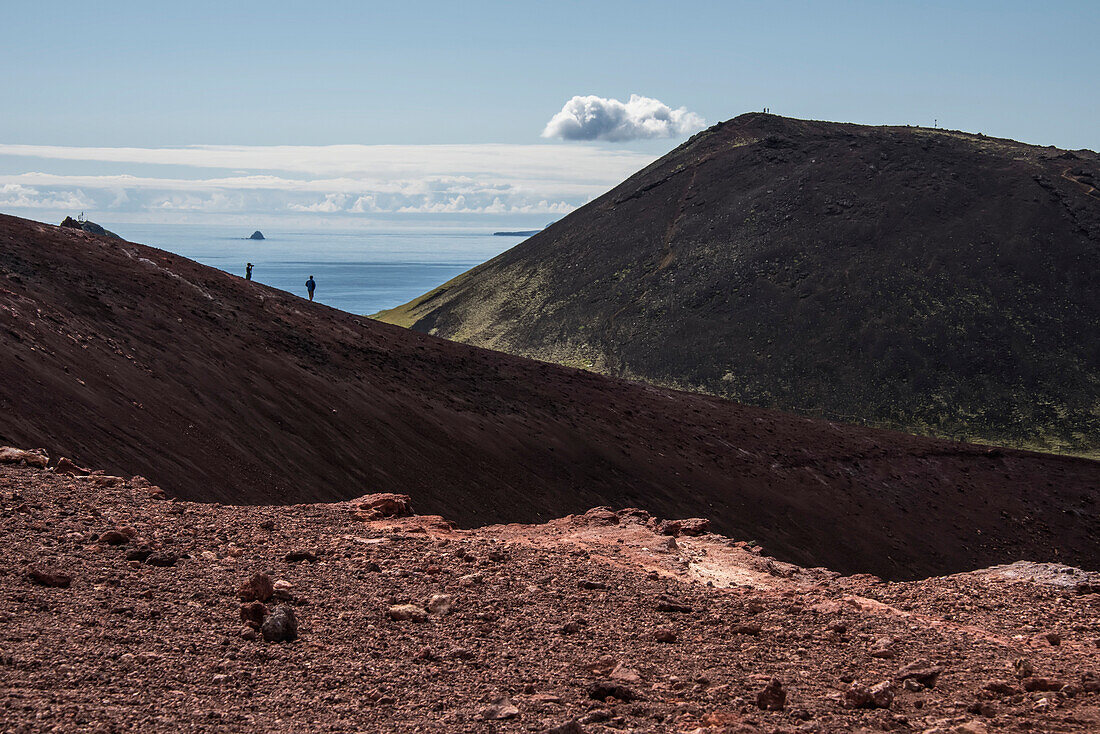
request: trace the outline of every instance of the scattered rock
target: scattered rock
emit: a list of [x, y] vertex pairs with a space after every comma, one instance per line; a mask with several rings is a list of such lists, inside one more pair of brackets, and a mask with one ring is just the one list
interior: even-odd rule
[[271, 579], [267, 574], [258, 572], [252, 576], [250, 580], [241, 584], [238, 590], [238, 598], [244, 602], [256, 601], [265, 602], [271, 599], [274, 593], [274, 587]]
[[989, 693], [1002, 696], [1013, 695], [1021, 693], [1022, 689], [1018, 686], [1006, 680], [992, 680], [983, 684], [982, 688]]
[[1027, 658], [1017, 658], [1011, 663], [1017, 677], [1022, 679], [1032, 676], [1035, 671], [1032, 663]]
[[464, 575], [458, 578], [458, 582], [460, 586], [468, 587], [482, 584], [484, 580], [482, 573], [473, 573], [471, 574]]
[[587, 686], [586, 691], [590, 698], [597, 700], [605, 700], [608, 698], [613, 698], [624, 701], [631, 701], [636, 699], [637, 695], [633, 690], [626, 686], [616, 682], [608, 680], [594, 682]]
[[783, 688], [781, 681], [777, 678], [772, 678], [756, 696], [756, 704], [760, 709], [772, 711], [779, 711], [784, 709], [786, 701], [786, 692]]
[[374, 520], [392, 517], [403, 517], [412, 516], [411, 499], [408, 495], [391, 493], [377, 493], [363, 496], [351, 502], [357, 507], [356, 516], [364, 520]]
[[389, 618], [395, 621], [404, 621], [423, 622], [428, 619], [428, 612], [420, 607], [412, 604], [391, 605], [387, 611]]
[[628, 667], [624, 664], [620, 662], [610, 673], [610, 678], [614, 680], [626, 683], [640, 683], [642, 679], [638, 671]]
[[606, 583], [587, 579], [578, 580], [578, 587], [582, 589], [591, 590], [606, 590], [608, 587]]
[[275, 528], [275, 524], [274, 520], [270, 519], [265, 519], [258, 524], [258, 528], [265, 530], [272, 530]]
[[577, 520], [579, 524], [591, 526], [614, 526], [619, 524], [619, 516], [607, 507], [597, 507], [589, 510]]
[[666, 643], [673, 643], [677, 641], [678, 635], [675, 629], [668, 627], [658, 627], [654, 632], [654, 639], [659, 642]]
[[73, 578], [68, 574], [58, 571], [54, 571], [33, 567], [26, 571], [25, 576], [26, 580], [36, 585], [53, 588], [69, 588]]
[[735, 634], [754, 636], [759, 636], [762, 631], [762, 627], [759, 623], [751, 622], [743, 622], [734, 625], [731, 631]]
[[928, 661], [920, 660], [909, 664], [900, 669], [895, 677], [899, 681], [914, 680], [926, 687], [933, 687], [938, 677], [945, 669], [941, 666], [931, 665]]
[[884, 681], [871, 687], [855, 684], [851, 685], [844, 694], [844, 705], [849, 708], [889, 708], [892, 704], [894, 696], [892, 682]]
[[146, 564], [157, 567], [172, 567], [178, 562], [179, 558], [177, 555], [167, 552], [154, 552], [145, 559]]
[[578, 632], [588, 625], [587, 620], [579, 617], [574, 617], [565, 623], [559, 630], [562, 634], [573, 634]]
[[264, 640], [270, 642], [277, 642], [292, 641], [298, 637], [298, 624], [293, 611], [289, 606], [281, 605], [274, 609], [271, 614], [266, 617], [262, 623], [261, 630]]
[[664, 520], [656, 523], [656, 530], [659, 534], [671, 536], [698, 536], [710, 531], [710, 521], [703, 518], [689, 518], [687, 519]]
[[244, 604], [240, 608], [240, 616], [242, 621], [255, 629], [259, 629], [268, 613], [267, 607], [261, 602], [256, 601]]
[[586, 734], [585, 730], [577, 720], [574, 719], [562, 724], [544, 730], [543, 734]]
[[988, 701], [977, 701], [967, 706], [967, 711], [973, 714], [977, 714], [987, 718], [994, 718], [997, 714], [997, 709], [996, 705]]
[[664, 595], [659, 598], [656, 608], [657, 611], [675, 613], [689, 613], [693, 611], [692, 607], [674, 598]]
[[427, 610], [430, 614], [437, 615], [446, 615], [451, 611], [453, 604], [453, 596], [444, 594], [435, 594], [428, 599]]
[[139, 548], [132, 549], [126, 553], [126, 560], [131, 561], [144, 562], [155, 552], [152, 548], [147, 546], [143, 546]]
[[91, 474], [90, 470], [79, 466], [67, 458], [63, 457], [59, 459], [54, 471], [59, 474], [67, 474], [75, 476], [86, 476]]
[[1021, 682], [1025, 691], [1032, 692], [1038, 691], [1043, 692], [1060, 691], [1066, 684], [1064, 681], [1045, 677], [1037, 677], [1033, 676], [1023, 679]]
[[507, 696], [494, 700], [490, 705], [479, 712], [478, 718], [485, 720], [503, 720], [515, 718], [520, 714], [519, 710]]
[[306, 561], [312, 563], [317, 561], [317, 555], [315, 552], [308, 550], [296, 550], [288, 553], [284, 556], [284, 560], [292, 563]]
[[884, 637], [877, 639], [869, 654], [873, 657], [883, 659], [893, 659], [896, 655], [896, 639], [889, 637]]
[[1049, 632], [1042, 635], [1041, 637], [1045, 640], [1052, 646], [1057, 646], [1061, 644], [1062, 638], [1060, 634], [1056, 632]]
[[126, 534], [117, 530], [111, 530], [102, 534], [99, 539], [100, 542], [111, 545], [120, 545], [128, 543], [131, 538]]
[[18, 463], [23, 462], [30, 466], [41, 468], [46, 468], [48, 461], [48, 456], [44, 449], [24, 450], [8, 446], [0, 447], [0, 463]]

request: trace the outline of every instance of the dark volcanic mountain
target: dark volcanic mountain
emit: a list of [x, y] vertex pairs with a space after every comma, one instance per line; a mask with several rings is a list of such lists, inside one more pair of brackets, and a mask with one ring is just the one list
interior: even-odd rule
[[452, 339], [523, 355], [717, 395], [760, 406], [917, 432], [1095, 454], [1100, 448], [1100, 157], [945, 130], [824, 123], [749, 113], [703, 132], [596, 201], [493, 260], [379, 318]]
[[141, 474], [180, 498], [239, 503], [284, 503], [344, 499], [382, 490], [410, 493], [419, 512], [442, 514], [462, 524], [544, 520], [597, 505], [638, 506], [665, 517], [707, 516], [716, 529], [742, 539], [757, 539], [771, 554], [806, 565], [903, 577], [974, 568], [1024, 558], [1100, 568], [1100, 528], [1095, 505], [1100, 469], [1097, 462], [978, 447], [805, 419], [496, 353], [360, 318], [140, 245], [0, 215], [0, 445], [36, 447], [115, 474]]

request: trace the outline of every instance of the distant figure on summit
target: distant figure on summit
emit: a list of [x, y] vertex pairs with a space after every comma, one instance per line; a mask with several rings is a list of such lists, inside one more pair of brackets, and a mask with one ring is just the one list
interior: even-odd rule
[[252, 278], [253, 263], [246, 263], [246, 272], [245, 279], [249, 282]]
[[306, 281], [305, 285], [307, 289], [310, 302], [314, 300], [314, 293], [316, 286], [316, 284], [312, 275], [310, 275], [308, 280]]

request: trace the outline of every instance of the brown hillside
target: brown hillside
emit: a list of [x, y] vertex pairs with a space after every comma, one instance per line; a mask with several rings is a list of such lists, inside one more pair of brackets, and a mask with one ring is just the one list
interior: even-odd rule
[[815, 416], [1012, 445], [1100, 455], [1100, 163], [1096, 152], [1066, 151], [939, 129], [850, 125], [747, 114], [703, 132], [605, 195], [518, 246], [428, 294], [379, 318], [477, 345]]
[[1100, 568], [1096, 506], [1100, 463], [994, 450], [792, 417], [693, 394], [679, 393], [495, 353], [355, 317], [144, 246], [0, 215], [0, 443], [39, 447], [115, 473], [142, 474], [180, 498], [238, 503], [287, 503], [343, 499], [378, 490], [412, 494], [417, 511], [439, 513], [467, 526], [492, 522], [544, 520], [600, 504], [641, 506], [664, 517], [707, 516], [718, 530], [758, 542], [787, 561], [898, 578], [961, 570], [1026, 558]]

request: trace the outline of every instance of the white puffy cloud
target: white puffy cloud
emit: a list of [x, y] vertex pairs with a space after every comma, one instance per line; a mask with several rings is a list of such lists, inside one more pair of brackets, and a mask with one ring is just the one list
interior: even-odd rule
[[633, 94], [626, 103], [619, 100], [590, 95], [573, 97], [549, 121], [542, 133], [542, 137], [570, 140], [600, 140], [616, 142], [644, 139], [679, 137], [703, 129], [706, 125], [705, 119], [683, 107], [674, 109], [655, 99]]

